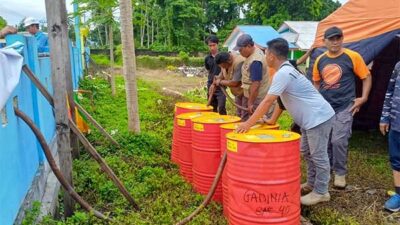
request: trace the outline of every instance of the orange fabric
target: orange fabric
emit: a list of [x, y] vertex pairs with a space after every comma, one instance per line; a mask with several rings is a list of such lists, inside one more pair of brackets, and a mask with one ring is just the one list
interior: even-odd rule
[[344, 34], [344, 43], [353, 42], [373, 37], [395, 30], [400, 29], [400, 0], [381, 0], [377, 1], [365, 0], [349, 0], [349, 1], [326, 18], [319, 23], [317, 30], [316, 38], [313, 47], [319, 47], [324, 46], [323, 39], [325, 30], [333, 26], [336, 26], [342, 29]]
[[365, 79], [370, 73], [369, 69], [368, 68], [360, 54], [356, 52], [349, 49], [344, 49], [344, 53], [345, 53], [350, 56], [351, 59], [353, 63], [354, 68], [353, 69], [354, 73], [361, 79]]

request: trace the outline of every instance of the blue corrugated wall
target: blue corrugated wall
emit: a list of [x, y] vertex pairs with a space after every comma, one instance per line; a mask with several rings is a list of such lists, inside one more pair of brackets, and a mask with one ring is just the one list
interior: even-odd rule
[[[13, 105], [16, 101], [19, 108], [33, 119], [44, 135], [48, 143], [54, 140], [55, 132], [55, 123], [53, 113], [49, 104], [26, 75], [21, 74], [20, 82], [17, 87], [13, 92], [6, 105], [5, 109], [7, 120], [3, 121], [0, 116], [0, 225], [11, 225], [14, 221], [41, 163], [44, 163], [45, 158], [41, 147], [29, 127], [22, 121], [15, 116], [13, 112]], [[37, 50], [37, 46], [35, 38], [21, 35], [9, 35], [6, 40], [8, 45], [18, 41], [24, 43], [24, 63], [27, 64], [49, 91], [53, 93], [51, 78], [50, 58], [47, 56], [38, 56]], [[80, 54], [78, 49], [70, 45], [73, 87], [77, 90], [79, 81], [83, 75], [83, 71]]]

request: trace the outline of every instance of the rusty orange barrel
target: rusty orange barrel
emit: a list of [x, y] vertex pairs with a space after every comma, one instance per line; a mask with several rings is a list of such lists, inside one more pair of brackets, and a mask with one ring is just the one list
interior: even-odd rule
[[192, 124], [191, 120], [199, 117], [208, 115], [209, 116], [213, 115], [214, 116], [218, 116], [218, 113], [210, 112], [192, 112], [190, 113], [184, 113], [177, 116], [176, 139], [179, 154], [178, 158], [180, 167], [180, 173], [188, 182], [192, 183], [192, 146], [191, 148], [192, 141], [191, 134], [192, 128]]
[[271, 225], [300, 225], [300, 135], [289, 131], [271, 130], [251, 130], [245, 134], [227, 133], [227, 144], [228, 160], [227, 164], [228, 188], [228, 201], [229, 215], [228, 220], [231, 225], [258, 225], [262, 224]]
[[[235, 116], [219, 115], [217, 116], [205, 116], [196, 118], [192, 120], [192, 146], [193, 178], [193, 184], [196, 191], [204, 195], [208, 193], [211, 186], [220, 163], [221, 155], [220, 151], [221, 146], [220, 139], [220, 124], [231, 123], [240, 121], [240, 118]], [[222, 201], [222, 188], [220, 182], [212, 199], [218, 201]]]
[[179, 102], [175, 104], [175, 107], [173, 131], [172, 143], [171, 158], [172, 161], [179, 165], [179, 162], [178, 158], [179, 156], [176, 138], [176, 128], [177, 126], [176, 121], [176, 117], [181, 114], [183, 113], [196, 112], [203, 112], [212, 111], [212, 106], [208, 106], [205, 104], [197, 103], [183, 102]]
[[[221, 148], [221, 156], [225, 153], [226, 149], [226, 141], [227, 143], [226, 135], [231, 132], [237, 129], [237, 128], [240, 123], [232, 123], [228, 124], [224, 124], [220, 126], [221, 130], [220, 132]], [[222, 180], [223, 200], [223, 211], [225, 216], [228, 216], [228, 204], [229, 200], [228, 195], [228, 191], [227, 172], [226, 168], [225, 168], [222, 175]], [[276, 130], [280, 128], [278, 124], [273, 125], [263, 124], [257, 124], [251, 127], [251, 129], [262, 129], [260, 130], [271, 129]]]

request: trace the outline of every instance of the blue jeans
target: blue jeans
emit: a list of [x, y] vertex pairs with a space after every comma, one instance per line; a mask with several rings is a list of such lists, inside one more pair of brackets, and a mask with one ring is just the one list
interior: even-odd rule
[[307, 184], [312, 187], [313, 187], [313, 191], [319, 194], [325, 194], [328, 192], [328, 188], [330, 177], [330, 165], [329, 158], [327, 150], [328, 145], [329, 137], [332, 127], [333, 117], [327, 121], [313, 128], [307, 130], [301, 129], [302, 136], [301, 139], [301, 151], [305, 160], [307, 163]]
[[393, 170], [400, 172], [400, 132], [396, 131], [395, 131], [391, 129], [389, 132], [388, 140], [389, 142], [389, 150], [390, 162]]

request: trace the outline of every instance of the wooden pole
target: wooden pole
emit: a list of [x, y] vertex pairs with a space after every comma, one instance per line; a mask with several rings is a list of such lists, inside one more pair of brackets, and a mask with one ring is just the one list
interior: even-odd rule
[[[52, 79], [52, 83], [54, 91], [54, 107], [56, 127], [57, 137], [57, 144], [61, 171], [67, 182], [73, 187], [72, 180], [72, 163], [70, 135], [69, 121], [68, 118], [67, 101], [68, 91], [67, 77], [71, 75], [71, 67], [69, 55], [66, 8], [65, 4], [65, 0], [60, 0], [56, 1], [52, 0], [45, 0], [50, 48], [51, 71]], [[68, 217], [72, 215], [74, 211], [74, 202], [69, 193], [64, 192], [63, 200], [64, 208], [64, 216]]]
[[25, 122], [31, 129], [37, 138], [43, 149], [47, 160], [54, 174], [61, 184], [65, 190], [67, 192], [86, 210], [101, 219], [109, 220], [109, 218], [104, 215], [100, 212], [96, 210], [79, 195], [70, 184], [71, 183], [67, 182], [63, 175], [57, 166], [55, 160], [52, 155], [49, 147], [43, 135], [31, 119], [24, 113], [17, 108], [14, 109], [15, 114]]

